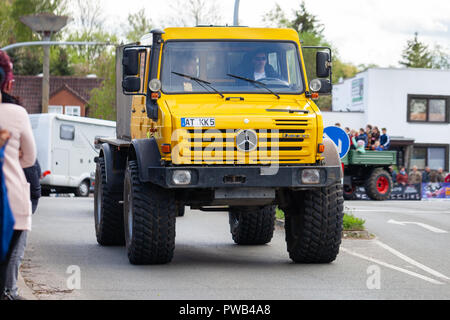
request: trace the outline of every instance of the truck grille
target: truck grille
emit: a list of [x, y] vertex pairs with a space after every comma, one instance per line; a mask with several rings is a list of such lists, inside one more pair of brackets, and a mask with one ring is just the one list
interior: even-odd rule
[[[253, 151], [247, 152], [243, 152], [238, 149], [236, 145], [236, 136], [240, 129], [187, 129], [184, 138], [180, 140], [179, 147], [184, 162], [189, 161], [194, 164], [269, 164], [278, 163], [282, 164], [299, 163], [311, 163], [311, 157], [313, 154], [311, 136], [313, 136], [312, 131], [312, 125], [309, 120], [275, 119], [273, 122], [275, 127], [266, 129], [250, 129], [256, 132], [258, 139], [258, 145]], [[175, 164], [180, 163], [180, 158], [172, 156], [172, 160]]]

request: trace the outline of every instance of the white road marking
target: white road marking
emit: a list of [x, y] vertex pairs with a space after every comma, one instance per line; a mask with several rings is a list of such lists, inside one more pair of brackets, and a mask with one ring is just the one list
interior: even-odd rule
[[[421, 210], [403, 210], [403, 208], [400, 212], [399, 209], [385, 209], [379, 208], [381, 209], [365, 209], [354, 207], [348, 207], [349, 211], [350, 210], [361, 212], [376, 212], [395, 213], [413, 213], [411, 214], [420, 213], [425, 213], [425, 211]], [[437, 213], [450, 214], [450, 211], [442, 211], [436, 210], [432, 213]]]
[[396, 221], [396, 220], [391, 219], [387, 222], [391, 224], [396, 224], [404, 226], [404, 225], [409, 224], [414, 224], [424, 228], [430, 231], [437, 233], [448, 233], [447, 231], [431, 226], [423, 223], [417, 222], [400, 221]]
[[450, 278], [426, 266], [412, 259], [385, 244], [378, 240], [373, 241], [381, 247], [387, 250], [401, 259], [425, 271], [435, 276], [436, 277], [447, 280], [450, 280]]
[[389, 264], [374, 258], [363, 255], [347, 249], [342, 247], [341, 246], [340, 250], [349, 254], [357, 257], [386, 267], [394, 270], [399, 271], [412, 276], [437, 285], [442, 285], [445, 284], [436, 280], [408, 270]]

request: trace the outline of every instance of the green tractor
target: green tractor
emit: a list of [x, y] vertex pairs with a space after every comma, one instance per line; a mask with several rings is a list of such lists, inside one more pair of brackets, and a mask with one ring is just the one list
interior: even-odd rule
[[341, 160], [344, 168], [344, 199], [349, 200], [355, 199], [355, 195], [357, 187], [364, 186], [367, 195], [372, 199], [381, 201], [389, 199], [393, 185], [392, 177], [389, 171], [389, 166], [397, 164], [397, 155], [396, 151], [367, 151], [363, 153], [351, 149], [348, 154]]

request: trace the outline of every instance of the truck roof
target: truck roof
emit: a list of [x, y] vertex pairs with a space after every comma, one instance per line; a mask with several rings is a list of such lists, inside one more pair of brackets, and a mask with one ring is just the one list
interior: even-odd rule
[[164, 30], [164, 34], [162, 36], [164, 40], [177, 39], [243, 39], [250, 40], [248, 39], [265, 40], [278, 40], [299, 41], [299, 35], [295, 30], [283, 28], [260, 28], [238, 27], [179, 27], [175, 28], [168, 28]]
[[42, 117], [46, 118], [50, 120], [56, 119], [61, 120], [81, 123], [99, 125], [112, 127], [116, 127], [116, 122], [114, 121], [105, 120], [92, 118], [82, 117], [76, 116], [72, 116], [57, 114], [29, 114], [30, 118], [42, 118]]

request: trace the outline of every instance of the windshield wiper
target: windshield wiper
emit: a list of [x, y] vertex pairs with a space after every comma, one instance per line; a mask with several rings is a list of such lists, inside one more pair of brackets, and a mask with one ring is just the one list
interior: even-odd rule
[[267, 85], [259, 81], [243, 77], [230, 74], [227, 74], [228, 76], [242, 80], [247, 81], [251, 83], [260, 85], [260, 86], [276, 96], [279, 100], [280, 98], [280, 96], [269, 88]]
[[191, 80], [195, 81], [204, 88], [203, 84], [207, 85], [208, 87], [218, 94], [223, 98], [224, 98], [224, 95], [212, 86], [211, 83], [205, 80], [195, 77], [172, 71], [173, 74], [190, 79]]

